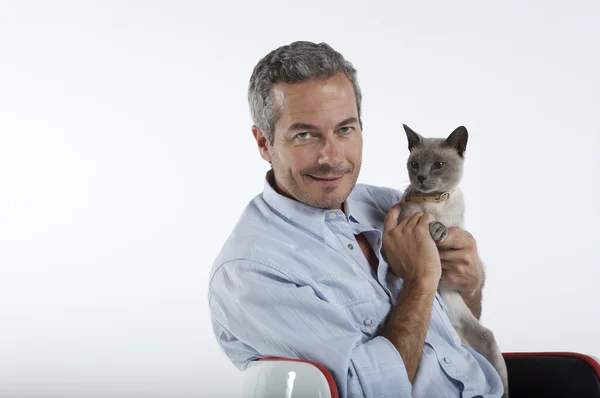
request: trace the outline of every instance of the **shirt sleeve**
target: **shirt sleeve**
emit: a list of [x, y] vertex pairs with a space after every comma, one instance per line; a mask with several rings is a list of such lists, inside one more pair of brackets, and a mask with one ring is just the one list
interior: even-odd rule
[[209, 294], [209, 304], [214, 332], [222, 349], [238, 369], [244, 369], [249, 361], [264, 357], [278, 357], [304, 359], [316, 362], [327, 368], [334, 378], [341, 397], [385, 398], [390, 397], [410, 397], [412, 388], [403, 361], [396, 348], [385, 337], [377, 336], [363, 343], [361, 330], [339, 307], [320, 298], [310, 286], [303, 285], [286, 273], [271, 266], [248, 260], [235, 260], [224, 264], [216, 271], [210, 283]]

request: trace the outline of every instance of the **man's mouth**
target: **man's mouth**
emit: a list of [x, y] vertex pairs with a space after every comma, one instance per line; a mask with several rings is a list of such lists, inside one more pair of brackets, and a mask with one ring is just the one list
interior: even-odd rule
[[339, 179], [343, 177], [343, 175], [337, 176], [316, 176], [308, 175], [314, 179], [318, 180], [329, 181], [334, 181]]
[[327, 187], [335, 186], [340, 182], [343, 176], [344, 175], [338, 176], [323, 176], [315, 177], [317, 176], [308, 175], [309, 178], [315, 183], [322, 186], [329, 186]]

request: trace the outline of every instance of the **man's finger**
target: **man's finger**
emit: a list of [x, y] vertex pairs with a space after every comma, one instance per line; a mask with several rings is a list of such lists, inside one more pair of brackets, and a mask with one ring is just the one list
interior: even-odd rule
[[391, 207], [386, 216], [384, 220], [384, 232], [386, 232], [390, 230], [398, 225], [398, 220], [401, 210], [401, 202], [396, 203], [393, 207]]
[[435, 221], [435, 218], [431, 213], [425, 212], [421, 218], [419, 219], [418, 223], [415, 227], [415, 229], [419, 229], [421, 233], [425, 233], [430, 236], [431, 236], [430, 228], [430, 224], [434, 221]]
[[457, 278], [464, 278], [468, 276], [468, 271], [466, 265], [459, 263], [453, 263], [445, 261], [441, 263], [442, 267], [442, 273], [450, 275]]
[[438, 248], [451, 249], [461, 249], [469, 247], [471, 244], [470, 240], [471, 236], [468, 232], [456, 227], [448, 227], [448, 236], [441, 242], [437, 243]]
[[441, 261], [453, 263], [462, 263], [466, 262], [465, 254], [464, 250], [452, 249], [448, 250], [441, 250], [439, 251], [440, 259]]
[[423, 217], [425, 213], [423, 212], [419, 212], [415, 214], [414, 214], [406, 224], [405, 227], [407, 229], [414, 229], [414, 227], [418, 224], [419, 220]]

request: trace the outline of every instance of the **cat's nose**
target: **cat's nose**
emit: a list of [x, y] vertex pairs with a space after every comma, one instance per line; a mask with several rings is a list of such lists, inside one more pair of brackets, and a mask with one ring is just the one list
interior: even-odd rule
[[424, 181], [428, 178], [425, 176], [419, 175], [421, 176], [417, 176], [417, 180], [422, 183]]

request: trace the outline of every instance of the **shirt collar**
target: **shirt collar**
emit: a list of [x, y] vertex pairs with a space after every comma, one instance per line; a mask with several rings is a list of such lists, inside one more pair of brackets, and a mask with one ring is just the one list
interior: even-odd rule
[[340, 217], [344, 219], [352, 225], [359, 224], [361, 216], [357, 211], [359, 206], [349, 197], [344, 203], [345, 214], [340, 210], [330, 210], [312, 207], [306, 204], [279, 194], [272, 185], [274, 178], [272, 169], [266, 173], [264, 184], [263, 198], [268, 205], [281, 216], [299, 227], [304, 229], [324, 240], [324, 232], [325, 224], [329, 219]]
[[348, 215], [348, 219], [353, 230], [357, 234], [367, 231], [377, 229], [381, 229], [381, 225], [376, 221], [378, 218], [379, 210], [373, 207], [372, 201], [365, 201], [365, 196], [364, 191], [360, 192], [360, 188], [355, 186], [345, 203], [345, 210]]

